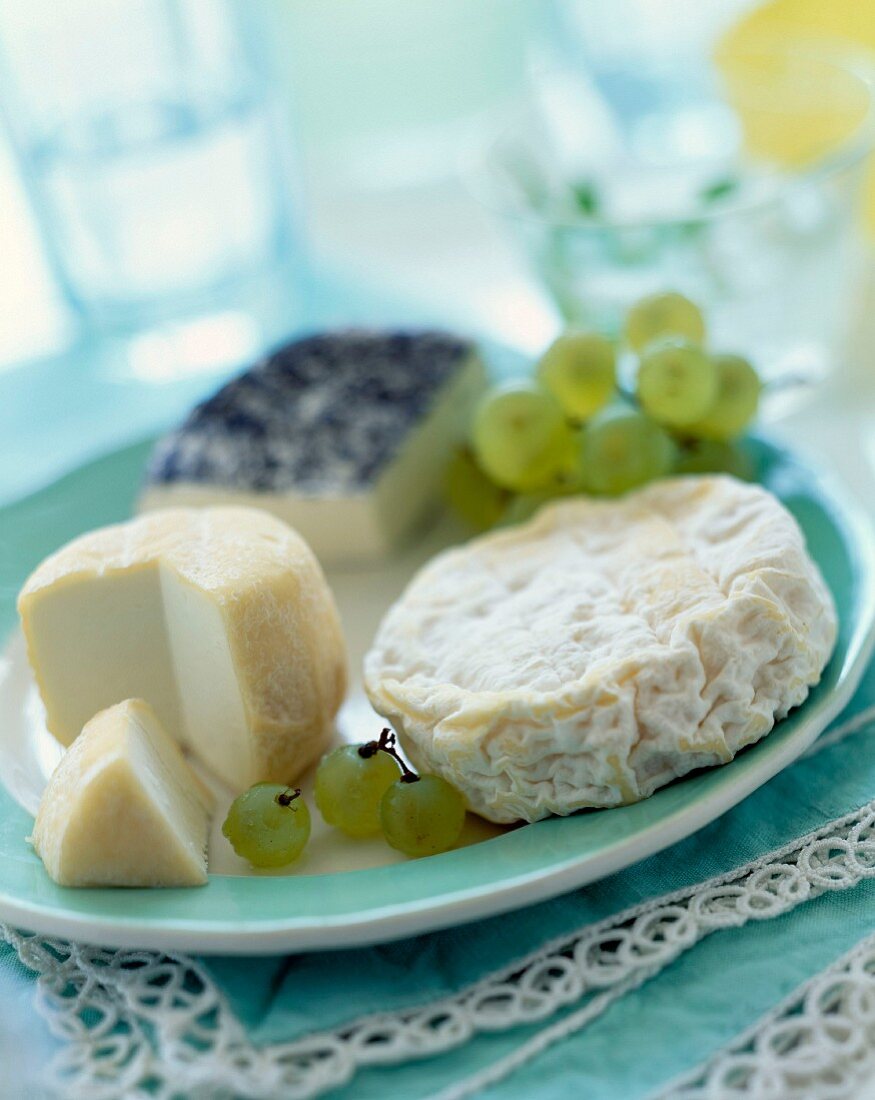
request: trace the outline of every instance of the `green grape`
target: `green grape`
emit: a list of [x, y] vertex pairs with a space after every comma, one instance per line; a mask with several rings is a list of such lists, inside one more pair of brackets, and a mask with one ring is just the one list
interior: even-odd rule
[[600, 494], [617, 495], [670, 472], [676, 455], [675, 445], [668, 434], [656, 423], [640, 411], [626, 408], [612, 408], [598, 415], [583, 430], [580, 460], [583, 480], [589, 490]]
[[578, 469], [576, 478], [568, 477], [554, 483], [542, 490], [534, 493], [516, 495], [511, 499], [503, 513], [500, 522], [501, 526], [514, 525], [526, 521], [534, 516], [544, 505], [585, 491], [586, 487]]
[[515, 491], [526, 492], [541, 488], [569, 466], [573, 455], [573, 433], [565, 421], [561, 408], [552, 396], [532, 383], [522, 382], [507, 385], [486, 394], [475, 415], [472, 437], [473, 446], [478, 463], [485, 473], [499, 485]]
[[390, 786], [383, 797], [380, 814], [383, 833], [390, 846], [410, 856], [421, 856], [437, 854], [453, 847], [459, 838], [465, 818], [465, 805], [461, 794], [444, 779], [434, 775], [416, 776], [408, 771], [404, 776]]
[[677, 292], [663, 292], [647, 296], [634, 303], [627, 313], [625, 331], [626, 342], [635, 351], [641, 351], [649, 344], [662, 337], [676, 336], [698, 344], [703, 342], [705, 335], [705, 327], [701, 311], [693, 302]]
[[723, 354], [711, 356], [717, 372], [717, 395], [705, 415], [687, 428], [688, 434], [699, 438], [725, 442], [741, 434], [756, 414], [762, 387], [758, 374], [748, 360], [736, 355]]
[[263, 782], [255, 785], [237, 797], [232, 804], [221, 830], [238, 855], [248, 860], [253, 866], [261, 868], [284, 866], [299, 857], [309, 838], [311, 825], [309, 811], [298, 790], [293, 790], [281, 784]]
[[468, 450], [458, 450], [452, 455], [445, 474], [444, 488], [447, 501], [460, 518], [477, 530], [485, 530], [494, 525], [501, 518], [509, 498], [508, 491], [497, 486], [484, 474]]
[[677, 474], [695, 474], [718, 473], [729, 474], [742, 480], [754, 481], [756, 477], [756, 469], [750, 455], [732, 441], [696, 440], [685, 444], [680, 453], [676, 468]]
[[674, 428], [683, 428], [696, 422], [709, 410], [718, 393], [718, 371], [713, 361], [698, 347], [683, 340], [670, 339], [651, 346], [641, 358], [637, 378], [637, 395], [644, 410], [658, 422]]
[[528, 521], [546, 504], [550, 502], [556, 498], [544, 493], [518, 495], [512, 499], [501, 518], [501, 526], [512, 526]]
[[359, 837], [374, 835], [380, 832], [380, 804], [385, 791], [401, 776], [401, 768], [391, 754], [381, 750], [379, 741], [362, 745], [345, 745], [324, 756], [317, 770], [315, 782], [315, 801], [325, 821], [351, 836]]
[[566, 415], [577, 420], [586, 420], [606, 405], [613, 395], [616, 383], [616, 359], [613, 345], [609, 339], [595, 332], [569, 331], [557, 338], [540, 359], [537, 368], [538, 381], [557, 399]]

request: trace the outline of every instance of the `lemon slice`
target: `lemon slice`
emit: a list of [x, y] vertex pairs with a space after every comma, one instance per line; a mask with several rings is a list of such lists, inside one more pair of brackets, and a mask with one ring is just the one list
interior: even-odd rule
[[771, 0], [752, 9], [730, 27], [723, 37], [720, 47], [731, 51], [748, 51], [763, 45], [786, 41], [787, 37], [805, 37], [812, 40], [854, 43], [858, 46], [875, 50], [875, 6], [858, 0]]
[[[870, 91], [857, 74], [842, 64], [850, 52], [875, 51], [875, 5], [850, 0], [773, 0], [753, 9], [727, 30], [717, 44], [714, 57], [726, 85], [727, 97], [741, 121], [746, 147], [750, 155], [786, 169], [801, 170], [832, 154], [852, 138], [870, 109]], [[875, 234], [875, 173], [870, 166], [864, 210], [868, 227]]]

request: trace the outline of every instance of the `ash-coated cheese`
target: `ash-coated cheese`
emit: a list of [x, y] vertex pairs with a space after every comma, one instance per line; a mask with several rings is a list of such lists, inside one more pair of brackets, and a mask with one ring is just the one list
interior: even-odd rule
[[241, 790], [262, 779], [289, 783], [325, 750], [346, 685], [346, 654], [336, 606], [321, 569], [305, 542], [277, 518], [253, 508], [169, 509], [83, 535], [45, 560], [26, 582], [18, 602], [29, 657], [45, 707], [48, 730], [66, 746], [97, 711], [131, 697], [147, 700], [169, 732], [233, 789]]
[[255, 506], [268, 510], [298, 530], [323, 563], [370, 559], [388, 552], [437, 509], [448, 455], [466, 431], [469, 411], [485, 386], [485, 370], [470, 342], [439, 332], [348, 330], [314, 335], [286, 345], [233, 380], [193, 410], [180, 427], [157, 444], [150, 461], [139, 509], [224, 504]]
[[90, 720], [57, 765], [44, 792], [30, 840], [52, 879], [64, 886], [178, 887], [203, 885], [207, 880], [206, 848], [213, 797], [186, 762], [178, 746], [162, 726], [151, 707], [142, 700], [131, 699], [104, 710]]
[[415, 765], [439, 773], [464, 793], [472, 809], [495, 822], [534, 821], [549, 815], [634, 802], [694, 768], [727, 762], [742, 748], [763, 737], [817, 683], [835, 644], [837, 625], [833, 601], [793, 518], [768, 491], [728, 477], [690, 477], [658, 482], [618, 501], [573, 500], [548, 506], [525, 526], [488, 535], [437, 557], [420, 572], [385, 618], [365, 662], [365, 687], [375, 709], [393, 723]]

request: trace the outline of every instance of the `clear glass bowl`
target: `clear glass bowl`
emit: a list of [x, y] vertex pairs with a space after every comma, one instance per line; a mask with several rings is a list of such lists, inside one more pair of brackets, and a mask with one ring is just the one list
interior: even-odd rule
[[722, 58], [700, 74], [676, 73], [684, 94], [666, 84], [663, 95], [649, 94], [641, 109], [613, 116], [598, 88], [569, 72], [542, 73], [533, 102], [494, 132], [473, 158], [468, 175], [473, 192], [507, 222], [566, 320], [616, 333], [629, 302], [653, 290], [676, 289], [688, 294], [707, 311], [711, 347], [752, 353], [764, 374], [819, 374], [835, 365], [849, 317], [858, 260], [865, 246], [858, 199], [875, 133], [872, 71], [865, 58], [800, 46]]

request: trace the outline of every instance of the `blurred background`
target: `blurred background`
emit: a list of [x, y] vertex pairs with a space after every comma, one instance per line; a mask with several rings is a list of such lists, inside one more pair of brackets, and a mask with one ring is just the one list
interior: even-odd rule
[[293, 332], [341, 323], [438, 323], [538, 353], [567, 320], [614, 332], [624, 306], [650, 290], [677, 288], [704, 304], [717, 342], [750, 353], [766, 377], [805, 379], [792, 398], [769, 405], [776, 420], [795, 410], [794, 431], [817, 432], [819, 393], [851, 393], [856, 415], [870, 404], [871, 237], [870, 156], [874, 145], [875, 8], [849, 0], [485, 0], [0, 0], [0, 451], [0, 497], [18, 496], [77, 460], [164, 427], [224, 377]]

